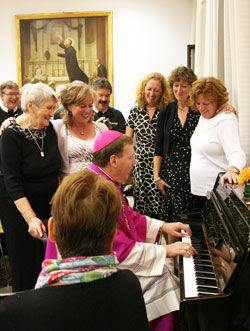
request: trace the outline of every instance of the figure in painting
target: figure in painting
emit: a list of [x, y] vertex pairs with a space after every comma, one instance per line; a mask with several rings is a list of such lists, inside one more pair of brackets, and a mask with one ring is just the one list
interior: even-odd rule
[[70, 83], [76, 80], [82, 81], [88, 84], [89, 80], [88, 76], [80, 69], [77, 59], [76, 55], [76, 51], [74, 47], [72, 45], [72, 41], [70, 38], [66, 38], [63, 43], [62, 39], [59, 40], [58, 45], [63, 49], [64, 49], [65, 54], [57, 52], [56, 51], [57, 56], [65, 58], [66, 63], [66, 67]]
[[96, 76], [99, 78], [103, 78], [101, 77], [107, 78], [107, 71], [106, 67], [102, 64], [101, 64], [99, 59], [97, 58], [94, 63], [95, 63], [96, 68], [97, 66], [97, 71]]

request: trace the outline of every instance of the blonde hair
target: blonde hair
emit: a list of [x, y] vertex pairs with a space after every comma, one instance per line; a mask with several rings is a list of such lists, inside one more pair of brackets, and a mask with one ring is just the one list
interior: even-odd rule
[[[60, 93], [61, 99], [61, 104], [63, 105], [64, 109], [61, 114], [61, 117], [66, 125], [72, 125], [73, 122], [72, 113], [68, 108], [68, 106], [73, 104], [80, 105], [86, 101], [90, 98], [94, 101], [95, 101], [96, 97], [96, 92], [88, 85], [83, 82], [79, 81], [74, 81], [74, 82], [66, 84], [65, 88], [62, 89]], [[89, 122], [93, 122], [94, 117], [93, 113], [89, 120]]]
[[216, 78], [212, 77], [208, 77], [206, 78], [202, 78], [196, 81], [192, 84], [192, 88], [190, 94], [190, 102], [192, 109], [197, 110], [196, 105], [197, 98], [199, 94], [203, 94], [204, 98], [205, 98], [209, 101], [216, 104], [217, 109], [218, 109], [224, 104], [228, 101], [228, 94], [227, 90], [222, 81]]
[[147, 84], [149, 80], [154, 79], [160, 81], [162, 89], [162, 93], [161, 96], [158, 101], [157, 108], [159, 109], [163, 107], [169, 103], [170, 99], [168, 89], [168, 84], [166, 79], [162, 74], [155, 72], [157, 73], [152, 73], [147, 75], [142, 79], [137, 87], [136, 92], [136, 102], [138, 106], [142, 108], [146, 106], [145, 90], [146, 84]]

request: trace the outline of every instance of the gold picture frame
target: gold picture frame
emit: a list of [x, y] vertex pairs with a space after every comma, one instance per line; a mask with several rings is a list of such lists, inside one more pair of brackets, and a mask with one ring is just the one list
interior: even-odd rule
[[[113, 86], [113, 49], [112, 26], [112, 11], [104, 12], [75, 12], [25, 15], [15, 15], [16, 40], [17, 62], [17, 80], [20, 87], [26, 83], [40, 81], [47, 83], [54, 82], [56, 86], [63, 84], [76, 79], [81, 80], [78, 76], [73, 75], [73, 67], [70, 67], [70, 61], [67, 62], [66, 56], [66, 45], [72, 47], [72, 52], [76, 54], [75, 64], [87, 77], [91, 86], [96, 78], [106, 76]], [[68, 45], [64, 43], [66, 39], [69, 40]], [[102, 65], [102, 70], [97, 70]]]

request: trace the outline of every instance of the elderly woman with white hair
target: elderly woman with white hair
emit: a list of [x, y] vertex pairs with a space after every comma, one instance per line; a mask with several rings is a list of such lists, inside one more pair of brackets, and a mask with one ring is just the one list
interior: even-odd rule
[[41, 239], [44, 235], [46, 230], [42, 220], [50, 217], [50, 201], [58, 186], [58, 179], [61, 163], [56, 134], [50, 120], [54, 113], [56, 106], [56, 99], [54, 90], [41, 82], [33, 85], [29, 84], [22, 90], [21, 105], [23, 112], [10, 126], [3, 131], [0, 142], [0, 166], [1, 170], [0, 183], [0, 202], [1, 218], [6, 235], [8, 252], [12, 274], [12, 286], [14, 292], [33, 288], [41, 268], [41, 263], [44, 258], [44, 248]]

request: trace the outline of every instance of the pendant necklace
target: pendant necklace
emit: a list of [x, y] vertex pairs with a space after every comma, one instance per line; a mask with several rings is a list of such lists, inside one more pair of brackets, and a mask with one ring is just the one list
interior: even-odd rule
[[41, 148], [37, 141], [35, 137], [32, 133], [28, 126], [28, 125], [25, 120], [24, 118], [23, 120], [27, 128], [35, 143], [40, 151], [41, 158], [42, 157], [46, 156], [45, 155], [43, 150], [44, 146], [44, 137], [41, 138], [42, 142], [42, 144]]

